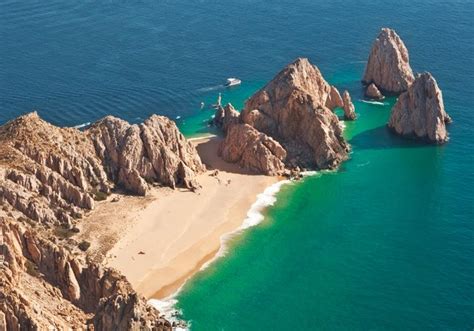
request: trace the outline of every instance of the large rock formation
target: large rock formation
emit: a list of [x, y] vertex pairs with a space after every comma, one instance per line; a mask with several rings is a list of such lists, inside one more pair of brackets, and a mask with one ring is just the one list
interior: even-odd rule
[[149, 181], [173, 187], [180, 185], [190, 188], [198, 186], [193, 176], [204, 169], [195, 149], [179, 132], [174, 123], [164, 117], [153, 116], [140, 125], [131, 125], [124, 121], [110, 117], [103, 119], [84, 132], [71, 128], [58, 128], [44, 121], [35, 112], [20, 117], [0, 127], [0, 203], [9, 205], [29, 218], [44, 223], [60, 223], [70, 225], [86, 211], [94, 208], [95, 200], [103, 199], [115, 185], [123, 187], [132, 193], [143, 195], [147, 192]]
[[343, 160], [347, 158], [348, 146], [343, 137], [338, 118], [332, 111], [335, 107], [343, 107], [343, 102], [337, 89], [326, 82], [317, 67], [313, 66], [306, 58], [300, 58], [285, 67], [276, 77], [247, 101], [241, 115], [241, 121], [264, 133], [280, 143], [287, 152], [286, 164], [290, 167], [315, 168], [334, 168]]
[[225, 161], [233, 163], [238, 163], [242, 168], [254, 173], [263, 173], [269, 175], [277, 175], [282, 173], [285, 169], [284, 161], [286, 157], [286, 151], [277, 141], [258, 131], [249, 125], [245, 124], [233, 124], [228, 130], [224, 141], [220, 146], [219, 153]]
[[184, 139], [172, 121], [163, 117], [153, 116], [140, 125], [131, 125], [124, 121], [110, 117], [103, 119], [84, 132], [71, 128], [58, 128], [40, 119], [36, 113], [30, 113], [0, 126], [0, 250], [5, 261], [0, 260], [0, 323], [8, 330], [84, 329], [94, 326], [96, 330], [171, 330], [170, 323], [159, 317], [158, 311], [147, 305], [145, 299], [136, 294], [127, 280], [117, 272], [90, 261], [80, 249], [81, 245], [68, 235], [78, 231], [76, 225], [83, 214], [94, 208], [96, 200], [103, 200], [115, 186], [123, 187], [134, 194], [146, 194], [149, 182], [174, 187], [178, 185], [190, 188], [196, 187], [194, 176], [204, 169], [194, 147]]
[[117, 272], [86, 261], [84, 257], [54, 243], [44, 236], [48, 233], [40, 234], [41, 230], [34, 230], [28, 225], [0, 216], [0, 226], [3, 242], [2, 252], [4, 259], [0, 268], [0, 313], [7, 330], [48, 330], [85, 329], [94, 326], [96, 330], [171, 330], [171, 323], [159, 317], [159, 312], [147, 305], [145, 299], [135, 293], [126, 279]]
[[240, 115], [238, 111], [232, 106], [229, 102], [225, 107], [219, 106], [212, 121], [211, 120], [211, 124], [223, 130], [224, 134], [232, 124], [236, 124], [240, 122]]
[[409, 86], [414, 80], [414, 76], [409, 63], [409, 58], [408, 51], [403, 42], [394, 30], [387, 28], [383, 28], [373, 44], [362, 81], [368, 85], [375, 84], [378, 89], [386, 92], [398, 94], [407, 90]]
[[355, 107], [352, 101], [349, 93], [346, 89], [343, 94], [343, 102], [344, 118], [347, 120], [355, 120], [356, 118]]
[[194, 146], [186, 140], [176, 127], [175, 123], [163, 116], [153, 115], [142, 124], [138, 125], [131, 125], [125, 121], [111, 116], [107, 116], [90, 127], [86, 132], [93, 142], [98, 156], [103, 161], [104, 167], [111, 179], [133, 193], [145, 195], [148, 188], [147, 182], [157, 182], [174, 188], [179, 185], [189, 188], [196, 188], [198, 184], [193, 180], [196, 173], [203, 171], [203, 167]]
[[439, 88], [436, 81], [430, 73], [422, 73], [417, 76], [414, 82], [405, 93], [401, 94], [393, 108], [388, 126], [397, 133], [404, 136], [410, 136], [427, 140], [436, 143], [445, 143], [448, 139], [448, 135], [445, 124], [452, 122], [445, 110], [441, 91]]

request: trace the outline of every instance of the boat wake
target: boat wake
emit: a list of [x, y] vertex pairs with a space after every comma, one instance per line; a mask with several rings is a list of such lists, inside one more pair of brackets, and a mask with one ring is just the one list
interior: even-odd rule
[[213, 91], [221, 89], [225, 87], [225, 86], [221, 84], [219, 85], [208, 87], [200, 88], [195, 91], [199, 92], [206, 92]]
[[377, 101], [372, 101], [360, 99], [358, 100], [361, 102], [375, 105], [384, 106], [388, 105], [388, 103], [381, 102]]

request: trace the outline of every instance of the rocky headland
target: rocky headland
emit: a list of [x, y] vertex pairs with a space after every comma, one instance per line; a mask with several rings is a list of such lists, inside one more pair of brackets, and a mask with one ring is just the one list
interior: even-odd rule
[[[134, 290], [131, 284], [149, 297], [169, 295], [220, 248], [222, 234], [238, 228], [258, 193], [283, 175], [293, 177], [303, 170], [335, 168], [348, 157], [350, 146], [345, 140], [338, 116], [334, 112], [336, 108], [343, 108], [345, 120], [356, 120], [355, 107], [347, 90], [342, 94], [325, 80], [319, 69], [304, 58], [299, 58], [283, 69], [267, 84], [248, 99], [240, 113], [230, 104], [217, 109], [211, 123], [222, 129], [224, 137], [192, 143], [186, 140], [173, 121], [155, 114], [140, 124], [132, 124], [109, 115], [83, 131], [72, 128], [59, 128], [42, 120], [34, 111], [0, 126], [0, 277], [0, 325], [9, 330], [78, 329], [113, 330], [171, 330], [173, 325]], [[387, 94], [400, 95], [392, 110], [388, 125], [395, 133], [442, 144], [448, 140], [446, 124], [452, 122], [445, 110], [441, 91], [430, 73], [413, 75], [406, 46], [394, 30], [384, 28], [374, 42], [363, 78], [366, 96], [380, 101]], [[136, 220], [125, 209], [140, 216], [141, 226], [133, 228], [120, 238], [113, 238], [101, 255], [90, 253], [91, 242], [83, 239], [96, 235], [98, 243], [116, 235], [108, 230], [101, 234], [97, 229], [117, 226]], [[157, 196], [154, 187], [181, 188], [186, 192]], [[133, 209], [126, 197], [150, 197], [151, 204], [135, 204]], [[125, 201], [114, 200], [115, 205], [105, 205], [100, 202], [120, 193]], [[156, 241], [161, 236], [172, 238], [177, 245]], [[156, 215], [173, 215], [173, 226], [169, 226], [169, 218], [157, 219]], [[93, 211], [103, 206], [102, 212], [93, 217]], [[214, 170], [206, 173], [204, 163]], [[141, 258], [147, 251], [149, 259]], [[161, 288], [156, 288], [157, 279]]]
[[355, 118], [353, 105], [347, 92], [344, 101], [336, 87], [330, 85], [323, 77], [320, 71], [305, 58], [299, 58], [287, 66], [264, 87], [247, 100], [240, 115], [234, 112], [228, 117], [222, 110], [218, 110], [216, 116], [223, 125], [226, 137], [220, 148], [221, 154], [225, 161], [237, 163], [242, 167], [254, 173], [272, 174], [282, 174], [291, 170], [310, 169], [333, 169], [348, 157], [349, 146], [343, 137], [338, 117], [333, 112], [336, 107], [344, 107], [348, 118]]
[[1, 280], [0, 325], [6, 325], [7, 330], [34, 329], [40, 330], [52, 327], [57, 329], [93, 327], [98, 330], [158, 329], [169, 330], [172, 324], [160, 317], [159, 311], [147, 305], [145, 300], [133, 290], [129, 282], [118, 272], [93, 261], [83, 252], [89, 248], [89, 242], [78, 242], [71, 238], [82, 218], [94, 209], [96, 203], [107, 198], [112, 190], [124, 190], [130, 194], [145, 195], [151, 185], [179, 186], [192, 190], [199, 186], [194, 177], [205, 170], [194, 146], [186, 141], [173, 122], [164, 117], [154, 115], [140, 125], [132, 125], [117, 118], [107, 117], [83, 132], [76, 129], [56, 127], [39, 118], [38, 113], [31, 113], [20, 117], [0, 127], [0, 200], [2, 207], [0, 212], [2, 256]]

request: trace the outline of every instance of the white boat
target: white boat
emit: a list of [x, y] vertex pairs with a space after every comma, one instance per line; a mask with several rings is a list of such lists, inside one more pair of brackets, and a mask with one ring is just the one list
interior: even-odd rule
[[241, 80], [236, 78], [228, 78], [225, 84], [226, 87], [234, 86], [239, 85], [241, 84]]

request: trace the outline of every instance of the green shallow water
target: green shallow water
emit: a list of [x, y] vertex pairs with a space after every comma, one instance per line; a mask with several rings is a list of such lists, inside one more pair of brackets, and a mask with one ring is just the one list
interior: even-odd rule
[[277, 203], [265, 212], [265, 221], [238, 236], [229, 243], [229, 252], [187, 283], [179, 295], [177, 305], [194, 330], [289, 330], [293, 329], [346, 330], [397, 330], [414, 329], [463, 330], [474, 325], [473, 254], [474, 250], [472, 218], [473, 210], [471, 189], [472, 173], [460, 174], [459, 169], [465, 169], [473, 159], [460, 154], [455, 145], [428, 146], [396, 137], [387, 130], [386, 125], [394, 99], [385, 100], [385, 106], [357, 102], [360, 95], [357, 72], [347, 72], [331, 77], [333, 83], [348, 87], [352, 92], [359, 118], [354, 122], [346, 122], [345, 136], [354, 148], [350, 159], [336, 171], [319, 173], [300, 182], [287, 185], [277, 194]]

